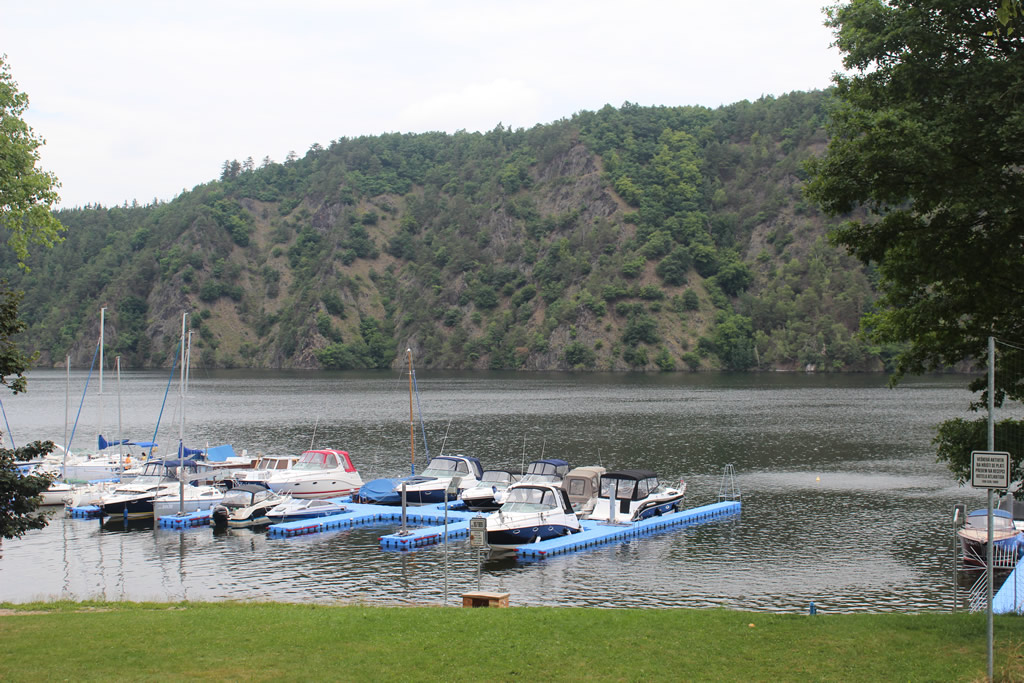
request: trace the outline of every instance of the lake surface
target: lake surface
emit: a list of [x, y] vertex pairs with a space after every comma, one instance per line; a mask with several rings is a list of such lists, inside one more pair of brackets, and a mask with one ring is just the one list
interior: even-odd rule
[[[669, 375], [442, 373], [417, 374], [417, 469], [427, 463], [418, 418], [422, 415], [430, 453], [460, 451], [480, 458], [485, 467], [520, 469], [524, 461], [557, 456], [575, 465], [652, 468], [666, 481], [687, 480], [689, 507], [717, 501], [725, 465], [734, 465], [742, 495], [741, 515], [539, 561], [482, 560], [466, 539], [406, 553], [381, 551], [378, 538], [397, 526], [377, 525], [280, 540], [250, 530], [172, 529], [56, 517], [47, 528], [3, 544], [0, 554], [0, 602], [51, 598], [157, 600], [267, 600], [388, 604], [443, 604], [457, 604], [461, 592], [478, 589], [510, 592], [512, 605], [631, 607], [713, 607], [780, 612], [805, 612], [812, 600], [821, 612], [950, 610], [953, 603], [953, 505], [984, 506], [985, 493], [957, 485], [930, 445], [939, 421], [969, 416], [965, 376], [914, 379], [892, 390], [880, 375], [728, 374], [675, 374]], [[83, 402], [85, 372], [34, 371], [26, 394], [2, 399], [15, 444], [47, 438], [61, 443], [77, 418], [72, 449], [94, 447], [97, 433], [143, 440], [156, 438], [163, 453], [174, 454], [182, 423], [187, 447], [231, 443], [239, 453], [296, 454], [310, 447], [347, 449], [365, 480], [409, 473], [409, 375], [396, 372], [194, 372], [181, 414], [177, 380], [164, 371], [106, 373], [102, 397], [94, 374]]]

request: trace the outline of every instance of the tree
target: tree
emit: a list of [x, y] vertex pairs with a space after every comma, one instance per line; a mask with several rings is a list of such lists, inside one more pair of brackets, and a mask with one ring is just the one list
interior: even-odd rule
[[0, 55], [0, 226], [9, 233], [7, 242], [23, 268], [28, 257], [28, 245], [32, 243], [50, 247], [61, 239], [64, 228], [51, 212], [52, 206], [60, 200], [57, 191], [59, 184], [55, 176], [35, 167], [40, 158], [38, 150], [44, 143], [21, 118], [28, 105], [28, 96], [19, 91], [6, 62], [6, 55]]
[[[849, 75], [836, 75], [836, 103], [830, 121], [831, 138], [825, 155], [809, 163], [808, 194], [829, 213], [853, 217], [834, 233], [834, 239], [867, 264], [877, 264], [881, 294], [877, 312], [866, 317], [866, 327], [875, 342], [905, 344], [897, 357], [894, 379], [954, 365], [969, 359], [985, 360], [989, 335], [1019, 343], [1024, 337], [1024, 175], [1024, 120], [1017, 100], [1024, 91], [1024, 36], [1019, 15], [1007, 13], [998, 3], [963, 0], [856, 0], [826, 10]], [[1024, 398], [1022, 352], [1011, 348], [997, 357], [995, 400]], [[973, 391], [984, 390], [985, 378], [969, 384]], [[985, 392], [975, 406], [985, 405]]]
[[[51, 206], [59, 199], [56, 189], [59, 185], [55, 177], [36, 168], [39, 157], [38, 148], [44, 143], [21, 118], [28, 104], [28, 96], [18, 91], [3, 55], [0, 59], [0, 224], [9, 234], [7, 242], [25, 271], [29, 243], [51, 246], [60, 240], [64, 228], [51, 212]], [[0, 449], [0, 538], [17, 538], [28, 530], [45, 526], [46, 517], [35, 512], [39, 502], [38, 494], [49, 485], [50, 479], [44, 475], [22, 476], [15, 463], [44, 455], [53, 449], [53, 442], [37, 442], [16, 450]], [[18, 316], [18, 307], [23, 294], [9, 288], [6, 282], [0, 282], [0, 386], [6, 386], [15, 394], [27, 389], [24, 374], [32, 360], [19, 349], [12, 338], [27, 326]]]

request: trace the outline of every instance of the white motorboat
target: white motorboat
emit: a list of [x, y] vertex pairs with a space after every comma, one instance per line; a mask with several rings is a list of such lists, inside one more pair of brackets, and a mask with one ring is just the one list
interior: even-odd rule
[[300, 498], [318, 498], [346, 496], [357, 492], [362, 485], [363, 481], [346, 451], [325, 449], [304, 451], [290, 470], [274, 471], [266, 481], [268, 487], [278, 493]]
[[499, 548], [513, 548], [520, 545], [580, 532], [582, 527], [565, 491], [556, 484], [547, 482], [529, 483], [520, 482], [510, 486], [506, 491], [505, 501], [499, 510], [486, 517], [488, 546]]
[[601, 475], [600, 491], [592, 512], [588, 515], [588, 519], [617, 523], [631, 523], [652, 516], [664, 514], [678, 510], [685, 495], [686, 483], [681, 481], [679, 487], [672, 487], [660, 484], [654, 471], [637, 469], [608, 472]]
[[290, 499], [280, 503], [267, 512], [267, 516], [271, 523], [276, 523], [329, 516], [345, 512], [349, 509], [335, 499]]
[[256, 484], [247, 484], [232, 488], [225, 493], [221, 502], [213, 507], [212, 512], [213, 525], [219, 527], [243, 528], [270, 524], [268, 512], [277, 505], [287, 500], [287, 496], [283, 496], [264, 486]]
[[480, 479], [474, 486], [464, 489], [459, 497], [469, 510], [490, 512], [498, 509], [502, 504], [506, 490], [510, 485], [519, 481], [520, 475], [504, 470], [484, 470]]
[[218, 487], [210, 485], [195, 485], [187, 484], [183, 486], [179, 483], [179, 488], [169, 493], [165, 493], [156, 497], [153, 503], [153, 514], [156, 519], [167, 516], [172, 516], [182, 513], [189, 513], [201, 510], [209, 510], [222, 501], [224, 496], [224, 490]]

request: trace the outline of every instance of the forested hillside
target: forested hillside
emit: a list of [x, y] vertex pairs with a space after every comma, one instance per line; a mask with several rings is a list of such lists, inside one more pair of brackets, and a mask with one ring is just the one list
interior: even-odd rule
[[225, 161], [218, 180], [198, 186], [167, 203], [62, 210], [57, 217], [68, 227], [66, 242], [33, 255], [26, 274], [7, 257], [0, 269], [14, 287], [25, 291], [21, 314], [30, 325], [20, 342], [40, 354], [40, 364], [89, 365], [98, 337], [100, 306], [107, 306], [107, 358], [120, 355], [126, 368], [170, 365], [184, 312], [190, 312], [194, 364], [203, 367], [389, 368], [411, 347], [417, 367], [668, 371], [769, 369], [866, 370], [882, 368], [884, 354], [856, 338], [860, 316], [873, 302], [871, 274], [824, 239], [829, 223], [801, 197], [803, 159], [823, 151], [828, 93], [812, 91], [721, 107], [608, 107], [526, 130], [498, 127], [487, 133], [390, 134], [335, 141], [279, 162]]

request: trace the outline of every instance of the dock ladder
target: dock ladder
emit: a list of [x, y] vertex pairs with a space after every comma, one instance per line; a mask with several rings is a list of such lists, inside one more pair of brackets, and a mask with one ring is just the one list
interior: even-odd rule
[[735, 469], [733, 464], [727, 464], [724, 469], [723, 476], [719, 489], [718, 498], [718, 502], [729, 501], [736, 501], [741, 499], [741, 493], [736, 481]]

